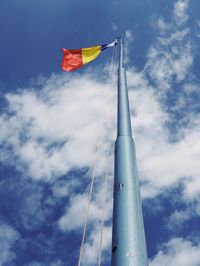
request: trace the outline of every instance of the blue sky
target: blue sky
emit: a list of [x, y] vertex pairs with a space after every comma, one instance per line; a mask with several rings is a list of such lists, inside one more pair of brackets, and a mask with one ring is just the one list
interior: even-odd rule
[[[77, 48], [106, 43], [123, 33], [125, 41], [126, 64], [133, 132], [136, 145], [138, 169], [141, 183], [144, 219], [149, 261], [149, 266], [200, 266], [200, 235], [199, 231], [200, 217], [200, 178], [199, 161], [200, 155], [199, 104], [200, 56], [199, 52], [200, 36], [200, 0], [174, 0], [110, 1], [18, 0], [1, 0], [0, 7], [0, 88], [0, 145], [1, 149], [0, 164], [0, 266], [60, 266], [77, 264], [85, 209], [87, 202], [87, 193], [95, 157], [98, 162], [96, 169], [95, 187], [91, 209], [83, 260], [83, 266], [97, 265], [97, 253], [99, 237], [98, 229], [102, 207], [103, 178], [105, 173], [105, 157], [107, 143], [111, 143], [112, 150], [116, 135], [116, 90], [108, 82], [108, 69], [112, 54], [111, 50], [107, 50], [94, 62], [73, 73], [62, 73], [60, 69], [61, 57], [60, 48]], [[109, 163], [109, 186], [105, 211], [106, 220], [103, 247], [103, 266], [109, 266], [111, 239], [113, 158], [110, 154]], [[97, 141], [100, 148], [95, 152]]]

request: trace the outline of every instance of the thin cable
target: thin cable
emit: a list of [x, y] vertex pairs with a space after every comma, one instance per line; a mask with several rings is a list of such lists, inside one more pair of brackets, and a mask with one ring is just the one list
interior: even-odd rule
[[[83, 230], [82, 239], [80, 249], [78, 264], [78, 266], [81, 266], [82, 258], [83, 254], [83, 250], [85, 241], [86, 234], [88, 221], [89, 215], [89, 213], [91, 202], [93, 191], [94, 182], [96, 169], [97, 163], [97, 155], [99, 148], [100, 136], [99, 134], [99, 138], [98, 136], [95, 152], [96, 156], [93, 168], [91, 181], [90, 186], [88, 199], [88, 203], [86, 213]], [[111, 67], [109, 68], [112, 68], [112, 66], [115, 54], [115, 48], [114, 46], [113, 53], [111, 63]], [[103, 121], [105, 117], [105, 109], [103, 115]], [[109, 80], [111, 76], [109, 71], [109, 78]], [[101, 130], [100, 131], [101, 133]]]
[[110, 146], [108, 142], [107, 148], [106, 165], [105, 177], [104, 184], [104, 189], [103, 200], [102, 213], [100, 229], [100, 240], [98, 256], [98, 266], [102, 265], [101, 264], [102, 256], [103, 238], [104, 229], [105, 215], [105, 211], [106, 201], [107, 191], [108, 175], [108, 162], [109, 160]]
[[[90, 186], [89, 194], [88, 199], [88, 203], [85, 219], [84, 223], [82, 239], [81, 244], [79, 258], [78, 262], [78, 266], [82, 265], [81, 264], [83, 252], [83, 250], [85, 239], [87, 227], [89, 214], [90, 204], [91, 206], [91, 201], [93, 190], [94, 181], [96, 168], [97, 162], [97, 155], [94, 163], [94, 165], [92, 175]], [[98, 148], [96, 145], [96, 148], [95, 153], [97, 153]]]
[[[105, 211], [107, 192], [108, 176], [109, 158], [111, 146], [111, 144], [112, 143], [108, 142], [107, 147], [106, 157], [105, 176], [104, 182], [103, 197], [102, 212], [100, 228], [100, 237], [98, 253], [98, 266], [101, 266], [102, 257], [103, 241], [104, 228], [105, 218]], [[111, 88], [113, 88], [116, 80], [115, 78], [116, 70], [116, 63], [115, 65], [116, 57], [116, 48], [115, 51], [113, 53], [113, 58], [112, 69], [110, 73], [110, 82]], [[111, 107], [109, 110], [109, 114], [111, 111]]]

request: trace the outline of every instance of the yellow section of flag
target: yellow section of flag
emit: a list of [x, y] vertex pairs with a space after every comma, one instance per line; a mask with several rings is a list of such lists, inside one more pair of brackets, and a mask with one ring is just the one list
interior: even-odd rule
[[102, 46], [94, 46], [92, 47], [86, 48], [82, 48], [82, 58], [83, 64], [86, 64], [91, 61], [98, 57], [101, 52], [101, 50]]

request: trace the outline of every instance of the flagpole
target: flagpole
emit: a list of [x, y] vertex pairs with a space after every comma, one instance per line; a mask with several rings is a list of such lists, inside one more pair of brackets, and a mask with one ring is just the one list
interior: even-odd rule
[[126, 73], [123, 64], [123, 47], [122, 38], [120, 38], [119, 66], [118, 73], [118, 118], [117, 139], [115, 143], [115, 160], [114, 179], [113, 214], [112, 250], [111, 266], [147, 266], [148, 264], [145, 235], [143, 222], [142, 207], [140, 196], [139, 183], [137, 173], [135, 147], [132, 135], [130, 113], [126, 77]]

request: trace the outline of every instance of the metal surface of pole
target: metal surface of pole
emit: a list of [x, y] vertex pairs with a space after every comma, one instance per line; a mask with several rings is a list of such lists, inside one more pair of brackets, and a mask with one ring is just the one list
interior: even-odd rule
[[142, 207], [140, 196], [139, 183], [137, 173], [135, 150], [134, 142], [132, 136], [131, 124], [129, 106], [128, 93], [126, 79], [126, 73], [123, 67], [123, 51], [122, 38], [120, 42], [120, 47], [118, 81], [118, 126], [117, 139], [115, 145], [114, 195], [113, 210], [113, 222], [112, 245], [112, 257], [111, 266], [147, 266], [148, 264], [145, 235], [143, 222]]

